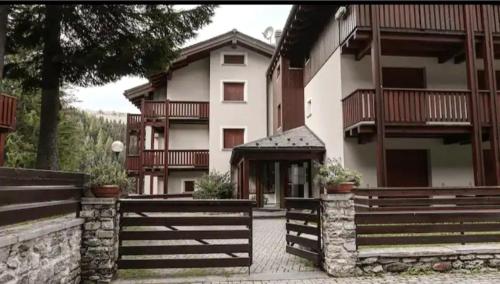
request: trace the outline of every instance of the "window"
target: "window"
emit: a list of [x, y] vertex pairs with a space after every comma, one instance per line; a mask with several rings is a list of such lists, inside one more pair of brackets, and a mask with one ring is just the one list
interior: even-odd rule
[[231, 53], [223, 53], [222, 56], [223, 54], [222, 64], [237, 65], [245, 65], [246, 63], [246, 57], [244, 53], [237, 54]]
[[184, 180], [183, 183], [184, 188], [184, 192], [190, 193], [188, 192], [194, 192], [194, 187], [195, 183], [194, 180]]
[[309, 117], [312, 115], [312, 99], [309, 99], [306, 103], [306, 116]]
[[236, 146], [244, 143], [244, 129], [223, 129], [223, 148], [226, 149], [231, 149]]
[[244, 101], [245, 83], [243, 82], [224, 82], [223, 85], [223, 101]]
[[[489, 88], [486, 83], [487, 81], [487, 77], [486, 79], [484, 70], [478, 70], [478, 88], [481, 90], [485, 90], [489, 89]], [[496, 70], [495, 72], [496, 80], [496, 84], [497, 90], [500, 86], [500, 70]]]
[[390, 88], [426, 88], [425, 72], [424, 68], [417, 68], [387, 67], [383, 67], [382, 71], [383, 87]]
[[282, 115], [281, 104], [278, 104], [277, 109], [277, 127], [280, 128], [282, 123]]

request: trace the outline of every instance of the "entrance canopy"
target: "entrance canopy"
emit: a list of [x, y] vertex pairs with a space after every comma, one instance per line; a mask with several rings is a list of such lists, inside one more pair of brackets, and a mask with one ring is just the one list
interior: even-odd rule
[[231, 156], [231, 165], [236, 165], [244, 159], [257, 160], [285, 160], [308, 159], [322, 160], [325, 150], [325, 145], [306, 125], [288, 130], [279, 134], [263, 138], [234, 147]]
[[311, 170], [313, 161], [322, 162], [325, 151], [324, 143], [306, 126], [301, 126], [276, 135], [264, 138], [240, 145], [232, 149], [231, 164], [233, 171], [233, 177], [237, 180], [238, 198], [251, 199], [255, 198], [259, 207], [272, 204], [276, 207], [284, 207], [284, 197], [308, 197], [313, 195], [312, 189]]

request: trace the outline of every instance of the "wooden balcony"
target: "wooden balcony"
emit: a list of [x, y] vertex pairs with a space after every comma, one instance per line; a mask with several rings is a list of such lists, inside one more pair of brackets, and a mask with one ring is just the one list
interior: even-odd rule
[[[208, 150], [168, 150], [168, 165], [169, 169], [208, 169], [209, 161], [209, 154]], [[163, 168], [165, 164], [165, 154], [164, 150], [143, 150], [143, 159], [142, 166], [146, 169]], [[140, 160], [140, 156], [136, 155], [127, 157], [126, 165], [128, 171], [136, 172], [140, 170], [141, 165]]]
[[6, 132], [14, 130], [15, 126], [16, 118], [16, 110], [17, 98], [4, 94], [0, 94], [0, 132]]
[[[463, 45], [463, 37], [466, 31], [464, 16], [465, 5], [424, 5], [420, 4], [408, 5], [391, 5], [379, 5], [379, 17], [382, 46], [382, 54], [388, 55], [434, 56], [438, 57], [447, 52], [457, 53]], [[371, 22], [370, 5], [349, 5], [346, 17], [339, 22], [339, 42], [343, 45], [342, 52], [355, 55], [359, 58], [368, 53], [366, 48], [370, 43]], [[484, 31], [482, 9], [480, 5], [474, 5], [472, 16], [472, 24], [474, 32], [480, 34]], [[500, 36], [500, 6], [491, 4], [494, 24], [490, 27], [494, 36]]]
[[[419, 89], [394, 89], [384, 88], [383, 93], [385, 105], [385, 122], [386, 126], [405, 127], [402, 131], [411, 131], [411, 126], [421, 126], [429, 128], [438, 127], [455, 128], [459, 133], [471, 126], [470, 99], [470, 92], [466, 90], [441, 90]], [[375, 89], [358, 89], [346, 97], [342, 100], [343, 108], [343, 117], [344, 129], [352, 135], [352, 131], [359, 132], [361, 128], [375, 125]], [[481, 107], [480, 117], [482, 124], [486, 126], [490, 121], [488, 95], [490, 94], [481, 90], [479, 103]]]
[[127, 125], [130, 131], [131, 130], [136, 130], [140, 129], [141, 125], [141, 115], [139, 114], [127, 114]]
[[[168, 101], [168, 114], [169, 119], [196, 120], [208, 120], [209, 116], [209, 102], [179, 101]], [[142, 111], [144, 115], [145, 119], [161, 119], [167, 117], [167, 109], [166, 107], [167, 103], [164, 101], [144, 101], [144, 108]]]

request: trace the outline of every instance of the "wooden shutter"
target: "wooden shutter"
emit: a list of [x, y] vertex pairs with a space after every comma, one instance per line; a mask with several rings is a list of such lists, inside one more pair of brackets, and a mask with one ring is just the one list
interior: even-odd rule
[[244, 83], [240, 82], [224, 82], [224, 101], [243, 101], [244, 99]]
[[187, 192], [193, 192], [194, 190], [194, 181], [184, 181], [184, 191]]
[[244, 143], [244, 129], [224, 129], [223, 134], [223, 148], [226, 149], [230, 149], [236, 146]]
[[231, 55], [228, 54], [224, 55], [224, 64], [243, 64], [245, 63], [245, 59], [244, 55]]
[[383, 67], [382, 71], [383, 87], [390, 88], [426, 88], [425, 73], [423, 68], [389, 67]]

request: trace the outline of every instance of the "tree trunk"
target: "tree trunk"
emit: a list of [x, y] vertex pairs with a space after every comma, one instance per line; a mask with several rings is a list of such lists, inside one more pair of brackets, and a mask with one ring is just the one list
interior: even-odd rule
[[59, 92], [62, 62], [61, 64], [62, 55], [60, 39], [61, 34], [62, 12], [62, 6], [58, 5], [46, 5], [46, 14], [43, 37], [44, 46], [43, 51], [42, 74], [42, 94], [40, 124], [40, 130], [38, 143], [36, 167], [42, 169], [57, 170], [59, 166], [58, 159], [57, 137], [58, 117], [60, 107]]
[[5, 51], [6, 39], [7, 25], [7, 21], [9, 5], [0, 5], [0, 82], [3, 78], [4, 61]]

